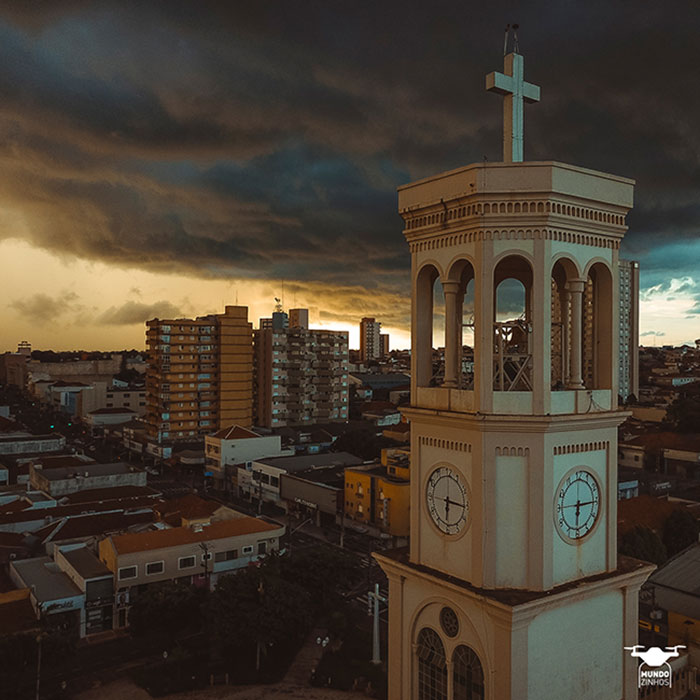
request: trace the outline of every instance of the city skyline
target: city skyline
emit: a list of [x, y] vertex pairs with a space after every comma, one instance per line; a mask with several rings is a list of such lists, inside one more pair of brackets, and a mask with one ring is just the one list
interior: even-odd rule
[[[503, 22], [517, 20], [529, 78], [542, 86], [542, 102], [527, 109], [525, 159], [564, 161], [637, 179], [637, 195], [621, 255], [641, 263], [641, 341], [647, 345], [694, 341], [700, 315], [699, 138], [694, 128], [700, 100], [688, 87], [694, 23], [676, 21], [699, 11], [688, 2], [676, 14], [652, 7], [632, 15], [603, 3], [576, 3], [556, 8], [540, 2], [525, 11], [508, 2], [479, 12], [447, 4], [438, 12], [383, 3], [382, 8], [335, 10], [311, 4], [292, 14], [281, 8], [195, 12], [188, 3], [170, 3], [167, 10], [109, 3], [56, 2], [49, 10], [22, 8], [0, 13], [3, 111], [0, 150], [4, 217], [0, 232], [0, 289], [6, 301], [0, 314], [5, 350], [26, 338], [37, 348], [95, 349], [145, 346], [144, 322], [147, 318], [220, 312], [226, 304], [248, 305], [252, 321], [270, 314], [275, 297], [284, 294], [285, 307], [309, 307], [314, 326], [350, 331], [351, 347], [359, 347], [358, 324], [362, 316], [375, 316], [392, 338], [391, 348], [408, 347], [409, 261], [395, 209], [397, 185], [471, 162], [500, 159], [500, 104], [483, 90], [483, 74], [500, 67]], [[672, 37], [659, 52], [659, 36]]]

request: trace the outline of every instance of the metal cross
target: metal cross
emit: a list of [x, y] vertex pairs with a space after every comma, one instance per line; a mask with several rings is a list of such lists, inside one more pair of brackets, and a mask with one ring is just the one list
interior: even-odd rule
[[524, 81], [524, 63], [523, 56], [514, 52], [504, 56], [504, 73], [492, 72], [486, 76], [486, 89], [504, 96], [503, 139], [503, 162], [523, 162], [523, 102], [533, 103], [540, 101], [540, 87]]

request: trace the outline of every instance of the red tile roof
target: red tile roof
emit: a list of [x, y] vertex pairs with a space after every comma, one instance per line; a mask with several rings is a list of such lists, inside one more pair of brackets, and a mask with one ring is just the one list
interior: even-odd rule
[[220, 430], [211, 436], [218, 439], [241, 439], [262, 437], [260, 435], [254, 432], [237, 425], [233, 425]]
[[138, 533], [112, 536], [111, 541], [117, 554], [125, 554], [171, 547], [256, 533], [268, 532], [281, 529], [282, 525], [274, 525], [253, 517], [246, 517], [216, 522], [198, 529], [182, 527]]
[[214, 513], [220, 508], [224, 506], [216, 501], [204, 499], [194, 494], [188, 494], [179, 498], [175, 498], [165, 501], [154, 508], [163, 518], [167, 515], [177, 515], [182, 518], [191, 519], [210, 517]]
[[629, 440], [625, 440], [622, 444], [629, 445], [633, 445], [653, 449], [660, 449], [662, 448], [693, 452], [700, 452], [700, 434], [694, 433], [655, 432], [651, 433], [647, 432], [639, 435]]
[[684, 507], [678, 503], [671, 502], [662, 498], [657, 498], [647, 495], [642, 495], [635, 498], [618, 500], [618, 533], [623, 534], [633, 529], [637, 526], [644, 526], [660, 534], [662, 533], [664, 524], [671, 513]]
[[32, 533], [44, 543], [48, 541], [58, 541], [91, 537], [107, 536], [112, 533], [118, 533], [126, 531], [133, 526], [146, 524], [154, 522], [154, 516], [152, 510], [136, 513], [115, 512], [80, 515], [66, 518], [59, 522], [55, 522]]

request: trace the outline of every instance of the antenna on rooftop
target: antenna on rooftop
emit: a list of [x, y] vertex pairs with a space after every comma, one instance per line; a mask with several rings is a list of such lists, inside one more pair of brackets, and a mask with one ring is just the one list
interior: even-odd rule
[[519, 29], [519, 24], [516, 23], [512, 24], [507, 24], [505, 30], [503, 51], [503, 55], [506, 56], [508, 52], [508, 40], [512, 28], [513, 36], [513, 53], [518, 54], [519, 52], [519, 46], [517, 30]]
[[279, 313], [283, 311], [283, 307], [281, 302], [281, 298], [275, 297], [274, 299], [276, 303], [275, 306], [275, 312]]

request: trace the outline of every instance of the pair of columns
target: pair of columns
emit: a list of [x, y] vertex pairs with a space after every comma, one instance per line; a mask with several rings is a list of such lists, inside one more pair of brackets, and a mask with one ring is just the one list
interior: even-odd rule
[[[459, 281], [447, 281], [442, 284], [445, 300], [445, 369], [443, 386], [447, 388], [458, 388], [459, 364], [462, 351], [462, 316], [461, 311], [464, 291]], [[565, 288], [567, 308], [563, 310], [563, 319], [570, 319], [570, 337], [567, 388], [571, 390], [585, 389], [582, 379], [582, 337], [583, 315], [583, 294], [586, 281], [577, 277], [567, 281]]]

